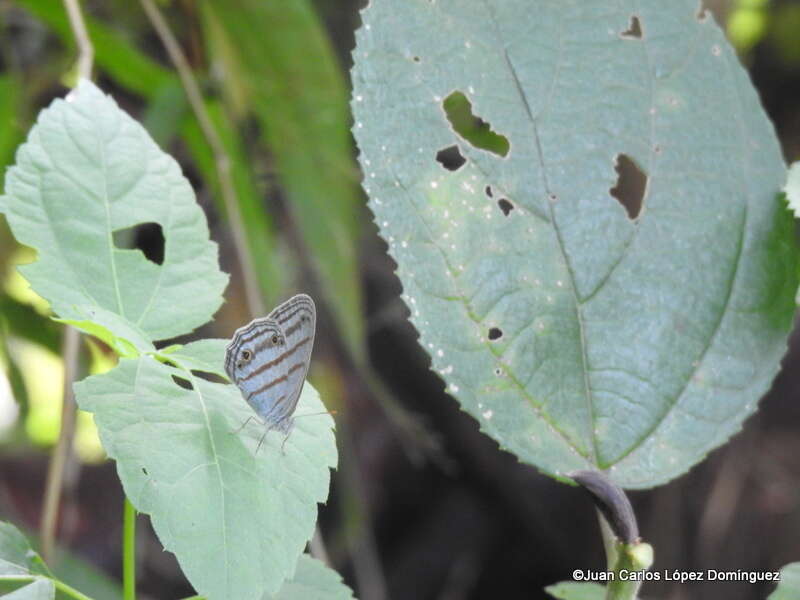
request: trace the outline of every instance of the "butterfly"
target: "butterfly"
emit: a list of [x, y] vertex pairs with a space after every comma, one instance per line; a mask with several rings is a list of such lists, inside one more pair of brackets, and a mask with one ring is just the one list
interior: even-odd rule
[[[284, 444], [295, 422], [293, 417], [307, 374], [315, 337], [316, 313], [314, 302], [308, 295], [298, 294], [276, 307], [265, 317], [255, 319], [247, 325], [236, 330], [232, 339], [226, 348], [225, 361], [225, 370], [230, 380], [237, 385], [246, 401], [260, 418], [267, 429], [258, 445], [257, 451], [267, 433], [273, 429], [285, 433]], [[252, 416], [242, 426], [246, 425]]]

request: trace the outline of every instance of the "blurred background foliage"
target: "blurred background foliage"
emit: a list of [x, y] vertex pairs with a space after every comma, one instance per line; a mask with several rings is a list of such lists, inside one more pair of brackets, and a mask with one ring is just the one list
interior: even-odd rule
[[[190, 105], [178, 76], [138, 2], [123, 0], [84, 0], [83, 5], [95, 51], [95, 80], [180, 163], [208, 217], [213, 239], [220, 244], [222, 268], [233, 275], [222, 310], [199, 334], [205, 337], [229, 337], [235, 328], [296, 291], [310, 291], [321, 310], [312, 379], [329, 407], [337, 409], [342, 459], [321, 523], [333, 564], [362, 598], [534, 598], [546, 584], [567, 578], [573, 567], [603, 564], [592, 507], [571, 489], [540, 476], [499, 451], [445, 395], [407, 321], [392, 263], [364, 205], [350, 132], [348, 69], [361, 0], [163, 0], [159, 3], [203, 91], [203, 100], [228, 158], [252, 272], [247, 274], [234, 243], [235, 223], [221, 198], [217, 158]], [[645, 539], [654, 544], [659, 568], [775, 569], [800, 557], [800, 535], [770, 537], [770, 532], [800, 531], [800, 451], [798, 439], [800, 379], [791, 368], [800, 358], [795, 338], [783, 371], [759, 415], [749, 421], [743, 434], [687, 476], [659, 489], [632, 495]], [[60, 358], [61, 326], [49, 319], [47, 303], [30, 291], [14, 266], [34, 259], [32, 250], [18, 246], [0, 217], [0, 487], [0, 516], [32, 531], [38, 527], [48, 451], [59, 436], [63, 366]], [[0, 164], [8, 165], [39, 110], [74, 84], [76, 49], [64, 9], [60, 0], [0, 0]], [[706, 2], [749, 69], [790, 161], [800, 159], [800, 2], [793, 0], [710, 0]], [[118, 575], [121, 490], [100, 446], [90, 417], [81, 413], [66, 479], [59, 534], [61, 541], [114, 576]], [[142, 589], [156, 599], [190, 593], [175, 563], [152, 535], [142, 537]], [[654, 597], [762, 598], [770, 588], [740, 584], [713, 587], [660, 585], [649, 588]], [[452, 97], [446, 110], [455, 128], [501, 154], [508, 147], [471, 114], [465, 98]], [[141, 248], [152, 261], [164, 253], [159, 227], [142, 226], [114, 239], [119, 246]], [[78, 378], [112, 368], [116, 358], [102, 343], [83, 338]], [[245, 300], [248, 276], [260, 297], [255, 306]]]

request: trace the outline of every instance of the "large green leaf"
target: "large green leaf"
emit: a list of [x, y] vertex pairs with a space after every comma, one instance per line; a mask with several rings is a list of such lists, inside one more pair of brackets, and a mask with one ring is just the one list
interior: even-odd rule
[[[253, 413], [235, 386], [205, 381], [182, 369], [173, 368], [147, 355], [134, 360], [123, 359], [113, 371], [86, 379], [74, 386], [79, 407], [93, 413], [105, 451], [117, 461], [117, 469], [126, 494], [137, 510], [148, 514], [164, 547], [175, 554], [186, 575], [198, 591], [210, 599], [255, 599], [277, 592], [284, 580], [292, 575], [298, 557], [313, 533], [318, 502], [326, 500], [331, 469], [337, 462], [332, 418], [324, 413], [302, 419], [300, 415], [325, 411], [314, 389], [307, 383], [296, 411], [297, 421], [282, 450], [284, 436], [279, 432], [270, 432], [257, 452], [264, 429], [253, 420], [238, 433], [234, 433]], [[174, 377], [191, 384], [192, 390], [179, 386]], [[222, 352], [218, 353], [215, 370], [221, 370]], [[196, 355], [205, 356], [205, 350], [195, 345]]]
[[[450, 391], [500, 445], [552, 475], [587, 466], [609, 470], [614, 481], [631, 488], [650, 487], [679, 475], [738, 430], [776, 374], [793, 317], [798, 261], [786, 212], [776, 199], [785, 171], [777, 141], [747, 76], [712, 18], [698, 14], [697, 0], [583, 1], [392, 2], [376, 0], [363, 10], [353, 69], [355, 132], [371, 208], [398, 267], [412, 321]], [[615, 186], [617, 156], [624, 155], [648, 177], [640, 215], [633, 219], [608, 191]], [[483, 149], [474, 145], [445, 109], [458, 92], [465, 96], [473, 113], [508, 141]], [[444, 169], [436, 155], [447, 148], [451, 159]], [[466, 159], [459, 169], [452, 145]]]
[[235, 80], [248, 88], [244, 91], [261, 126], [263, 136], [274, 156], [281, 183], [293, 210], [294, 222], [298, 227], [332, 308], [343, 339], [357, 356], [362, 352], [363, 328], [356, 248], [358, 236], [358, 199], [351, 155], [345, 85], [331, 48], [313, 11], [306, 0], [285, 3], [254, 0], [235, 0], [224, 3], [203, 3], [204, 15], [210, 34], [217, 37], [227, 35], [226, 51], [214, 55], [227, 63], [224, 71], [243, 76]]
[[780, 582], [775, 590], [768, 596], [768, 600], [795, 600], [800, 597], [800, 562], [791, 563], [783, 567], [780, 572]]
[[[86, 320], [86, 313], [106, 311], [129, 323], [126, 333], [135, 328], [156, 340], [183, 334], [208, 321], [221, 303], [227, 276], [217, 269], [217, 245], [210, 241], [206, 220], [176, 162], [157, 148], [141, 126], [118, 108], [115, 102], [89, 82], [83, 81], [67, 100], [57, 100], [47, 109], [42, 111], [25, 144], [18, 150], [17, 163], [6, 175], [7, 219], [17, 240], [37, 249], [39, 261], [20, 269], [38, 293], [49, 301], [60, 317], [78, 322]], [[113, 233], [148, 221], [160, 224], [165, 240], [163, 265], [150, 262], [139, 250], [120, 249], [114, 245]]]
[[342, 583], [340, 575], [308, 555], [301, 555], [298, 561], [295, 573], [291, 580], [287, 580], [278, 593], [274, 596], [272, 600], [353, 600], [352, 591]]

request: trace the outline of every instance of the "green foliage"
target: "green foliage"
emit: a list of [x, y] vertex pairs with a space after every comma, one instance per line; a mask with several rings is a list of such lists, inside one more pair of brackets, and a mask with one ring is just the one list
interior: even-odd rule
[[355, 167], [352, 163], [345, 86], [340, 70], [315, 15], [305, 0], [288, 3], [273, 3], [256, 0], [234, 0], [228, 3], [203, 3], [203, 15], [209, 35], [222, 50], [214, 55], [225, 64], [225, 72], [231, 80], [228, 84], [245, 98], [259, 122], [262, 135], [274, 157], [280, 179], [296, 218], [294, 222], [302, 235], [339, 326], [339, 333], [355, 355], [362, 356], [363, 329], [356, 249], [359, 201], [355, 184]]
[[351, 590], [342, 583], [338, 574], [310, 556], [302, 555], [297, 563], [297, 568], [293, 578], [285, 583], [281, 590], [274, 596], [274, 600], [349, 600], [353, 598]]
[[800, 595], [800, 562], [795, 562], [787, 565], [782, 568], [780, 572], [780, 582], [775, 590], [769, 595], [767, 600], [796, 600]]
[[[17, 152], [17, 164], [6, 175], [7, 219], [18, 241], [36, 248], [40, 260], [20, 269], [39, 294], [49, 301], [59, 316], [79, 324], [90, 318], [130, 338], [132, 329], [155, 340], [183, 334], [206, 322], [220, 305], [227, 277], [217, 269], [217, 245], [209, 241], [206, 220], [176, 162], [158, 149], [141, 126], [117, 108], [116, 104], [88, 82], [82, 82], [68, 101], [57, 100], [41, 113], [25, 144]], [[151, 262], [138, 250], [119, 249], [113, 245], [113, 233], [147, 221], [161, 224], [165, 240], [164, 260], [161, 266]]]
[[553, 597], [559, 600], [604, 600], [606, 597], [606, 588], [600, 584], [579, 582], [562, 582], [545, 588], [545, 591]]
[[[74, 386], [80, 408], [93, 412], [105, 450], [117, 463], [118, 472], [128, 498], [137, 509], [148, 514], [164, 547], [176, 554], [187, 577], [198, 591], [211, 598], [260, 598], [263, 591], [276, 593], [284, 579], [291, 575], [297, 559], [314, 530], [317, 502], [326, 500], [329, 483], [329, 468], [336, 465], [336, 450], [330, 415], [300, 418], [282, 448], [284, 437], [279, 431], [269, 434], [259, 452], [255, 452], [265, 429], [252, 421], [241, 432], [234, 433], [253, 413], [234, 386], [208, 382], [183, 369], [173, 368], [146, 355], [135, 360], [123, 359], [114, 371], [87, 379]], [[295, 414], [319, 413], [325, 410], [313, 388], [307, 383]], [[221, 372], [225, 340], [205, 341], [216, 342], [217, 372]], [[173, 376], [190, 383], [193, 389], [178, 387]]]
[[[5, 600], [47, 600], [72, 598], [82, 600], [87, 600], [87, 596], [82, 594], [53, 575], [22, 534], [11, 524], [0, 521], [0, 592]], [[353, 596], [351, 590], [341, 582], [341, 578], [336, 573], [308, 555], [300, 555], [293, 576], [284, 582], [278, 591], [272, 594], [254, 596], [264, 600], [270, 598], [274, 600], [351, 600]], [[96, 600], [107, 600], [120, 597], [119, 590], [108, 584], [97, 582], [98, 574], [83, 574], [85, 582], [97, 593]], [[86, 573], [86, 567], [80, 562], [69, 557], [64, 567]]]
[[[208, 598], [257, 598], [277, 592], [295, 569], [295, 565], [314, 528], [317, 503], [327, 498], [330, 468], [336, 465], [336, 448], [329, 414], [300, 420], [286, 443], [278, 432], [268, 435], [260, 452], [256, 450], [264, 430], [253, 422], [236, 436], [234, 432], [252, 414], [235, 386], [202, 380], [194, 371], [202, 371], [222, 377], [225, 340], [207, 340], [156, 350], [154, 341], [188, 332], [207, 321], [219, 305], [227, 277], [217, 269], [217, 246], [209, 240], [205, 218], [175, 161], [159, 150], [142, 128], [91, 83], [85, 81], [65, 100], [57, 100], [41, 114], [6, 178], [6, 217], [16, 238], [37, 250], [38, 260], [22, 269], [34, 289], [51, 303], [59, 318], [108, 343], [122, 358], [117, 368], [74, 385], [78, 406], [93, 413], [105, 449], [114, 460], [126, 494], [139, 511], [149, 514], [163, 545], [174, 553], [194, 587]], [[151, 263], [140, 251], [115, 248], [113, 233], [140, 223], [160, 223], [165, 239], [163, 264]], [[315, 391], [306, 383], [296, 414], [324, 411]]]
[[11, 592], [2, 596], [6, 598], [13, 598], [17, 600], [27, 600], [50, 599], [54, 598], [55, 588], [50, 572], [22, 534], [11, 524], [4, 522], [0, 522], [0, 592]]
[[[697, 19], [697, 0], [662, 3], [552, 3], [531, 11], [528, 3], [389, 2], [376, 0], [363, 11], [353, 68], [355, 131], [371, 209], [396, 262], [413, 322], [437, 372], [460, 403], [500, 445], [554, 476], [585, 467], [605, 469], [620, 486], [646, 488], [680, 475], [739, 429], [777, 373], [794, 313], [798, 258], [787, 213], [776, 199], [785, 172], [778, 144], [745, 72], [712, 19]], [[465, 95], [473, 112], [511, 145], [506, 157], [477, 147], [450, 122], [443, 101], [455, 92]], [[633, 219], [608, 191], [615, 186], [615, 164], [623, 154], [647, 176], [641, 213]], [[453, 171], [436, 163], [437, 153], [456, 144], [466, 163]], [[628, 32], [634, 13], [643, 35]]]

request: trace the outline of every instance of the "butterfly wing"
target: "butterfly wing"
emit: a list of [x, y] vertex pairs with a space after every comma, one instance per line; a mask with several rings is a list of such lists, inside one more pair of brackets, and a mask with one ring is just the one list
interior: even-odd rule
[[267, 317], [272, 320], [280, 327], [285, 341], [285, 347], [279, 358], [284, 367], [285, 387], [286, 395], [275, 402], [266, 420], [275, 427], [287, 432], [291, 426], [291, 417], [296, 407], [306, 378], [314, 343], [316, 320], [316, 312], [314, 302], [308, 295], [300, 294], [291, 298], [274, 309]]
[[285, 350], [285, 338], [279, 324], [269, 316], [257, 319], [237, 330], [226, 349], [225, 370], [229, 377], [239, 388], [247, 402], [260, 417], [269, 423], [272, 412], [277, 404], [283, 401], [289, 394], [285, 360], [281, 358]]

